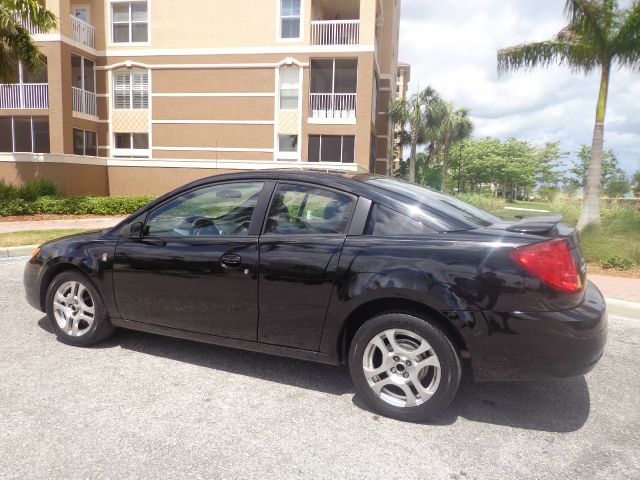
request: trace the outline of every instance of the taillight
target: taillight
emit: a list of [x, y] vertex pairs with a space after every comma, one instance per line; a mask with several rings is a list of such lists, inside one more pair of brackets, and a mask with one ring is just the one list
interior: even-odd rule
[[567, 293], [574, 293], [582, 290], [582, 281], [578, 267], [566, 240], [560, 239], [555, 239], [514, 249], [510, 253], [511, 258], [517, 262], [525, 270], [551, 287], [559, 291]]

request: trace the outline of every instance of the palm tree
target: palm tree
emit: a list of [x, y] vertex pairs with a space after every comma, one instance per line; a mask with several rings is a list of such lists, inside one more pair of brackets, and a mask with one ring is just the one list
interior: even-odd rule
[[447, 184], [449, 163], [451, 148], [454, 143], [460, 142], [469, 138], [473, 130], [473, 125], [467, 108], [456, 108], [452, 102], [440, 102], [438, 121], [439, 136], [441, 140], [443, 151], [441, 190], [444, 191], [448, 190]]
[[567, 65], [573, 70], [587, 74], [599, 68], [601, 78], [592, 143], [592, 149], [583, 201], [583, 208], [577, 225], [580, 230], [590, 223], [600, 223], [600, 207], [599, 202], [605, 116], [611, 67], [615, 64], [636, 69], [640, 68], [640, 0], [634, 0], [629, 9], [620, 9], [616, 0], [566, 0], [565, 13], [568, 23], [553, 39], [541, 42], [527, 43], [503, 49], [498, 51], [498, 71], [503, 72], [508, 70], [529, 69], [538, 66], [548, 67], [551, 63]]
[[388, 117], [394, 124], [400, 126], [401, 130], [400, 135], [400, 141], [405, 145], [410, 145], [409, 182], [415, 182], [416, 174], [416, 157], [417, 145], [426, 143], [427, 139], [427, 132], [426, 128], [428, 124], [430, 115], [430, 111], [439, 97], [435, 89], [428, 87], [426, 89], [417, 91], [408, 98], [403, 98], [393, 101], [389, 108]]
[[38, 73], [44, 65], [45, 61], [34, 42], [25, 24], [29, 24], [45, 33], [57, 27], [56, 16], [36, 0], [0, 0], [0, 81], [9, 81], [15, 75], [16, 60], [21, 61], [24, 67], [31, 73]]

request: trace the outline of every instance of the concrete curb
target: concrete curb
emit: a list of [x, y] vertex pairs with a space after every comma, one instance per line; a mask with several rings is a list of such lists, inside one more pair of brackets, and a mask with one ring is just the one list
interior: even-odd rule
[[605, 298], [607, 306], [607, 310], [609, 314], [625, 317], [632, 318], [636, 318], [640, 319], [640, 303], [625, 300], [610, 298]]
[[28, 246], [5, 247], [0, 248], [0, 258], [27, 256], [31, 255], [31, 254], [38, 245], [26, 245]]

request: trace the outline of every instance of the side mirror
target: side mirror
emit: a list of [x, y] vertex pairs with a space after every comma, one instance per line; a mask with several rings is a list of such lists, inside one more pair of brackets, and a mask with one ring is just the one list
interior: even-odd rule
[[143, 235], [143, 222], [136, 222], [129, 225], [129, 238], [134, 239], [141, 239]]

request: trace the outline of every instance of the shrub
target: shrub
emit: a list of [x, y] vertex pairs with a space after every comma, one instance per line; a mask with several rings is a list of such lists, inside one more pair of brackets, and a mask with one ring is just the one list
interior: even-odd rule
[[20, 198], [28, 201], [32, 201], [44, 196], [54, 196], [58, 194], [57, 186], [52, 181], [43, 179], [37, 179], [26, 183], [24, 186], [18, 188], [18, 198]]
[[33, 201], [42, 196], [53, 196], [57, 194], [57, 186], [51, 181], [43, 179], [38, 179], [28, 182], [22, 186], [18, 187], [8, 183], [3, 180], [0, 180], [0, 201], [21, 199], [29, 201]]
[[503, 208], [506, 202], [504, 198], [489, 195], [466, 193], [459, 193], [455, 196], [461, 200], [483, 210], [490, 212], [499, 210]]
[[62, 197], [44, 196], [31, 201], [18, 198], [0, 202], [0, 216], [44, 214], [109, 215], [119, 215], [130, 214], [150, 202], [155, 197], [149, 196], [111, 197], [79, 196]]
[[610, 269], [629, 270], [635, 266], [635, 262], [631, 259], [620, 256], [612, 256], [607, 258], [601, 262], [601, 266], [605, 269]]

